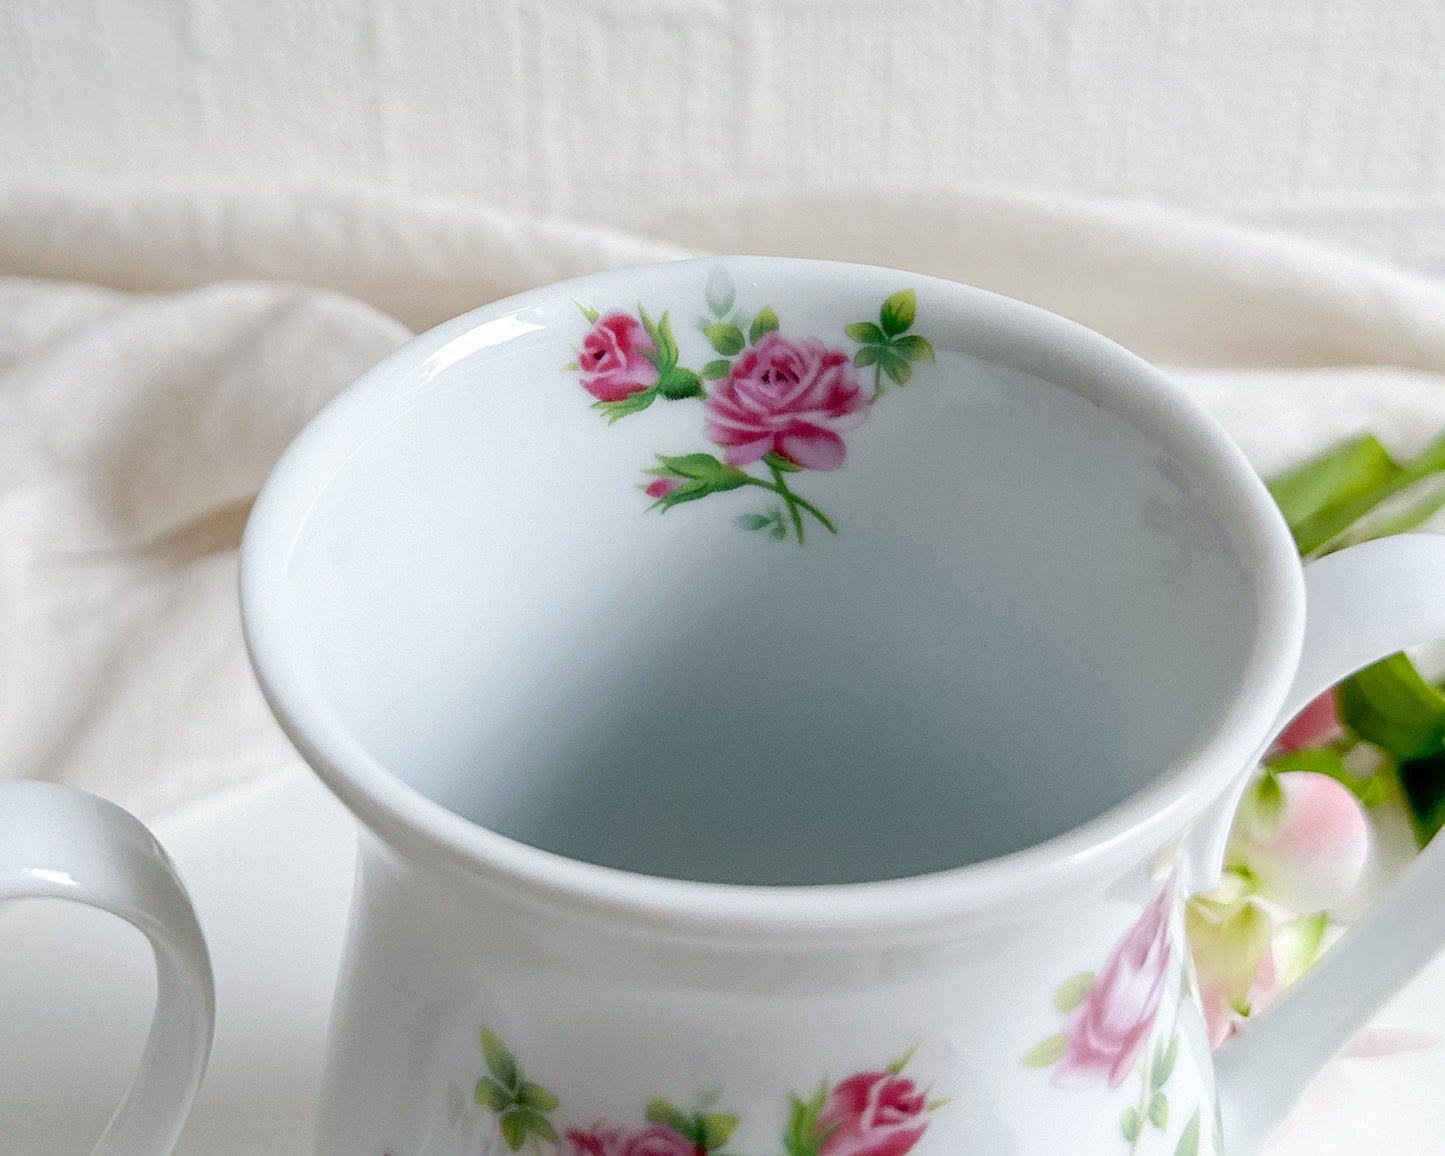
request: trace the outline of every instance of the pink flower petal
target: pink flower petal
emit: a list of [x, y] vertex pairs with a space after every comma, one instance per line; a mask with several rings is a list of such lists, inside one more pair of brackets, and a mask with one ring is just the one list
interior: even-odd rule
[[1340, 1055], [1351, 1058], [1375, 1058], [1432, 1048], [1440, 1044], [1442, 1040], [1438, 1034], [1424, 1030], [1371, 1028], [1361, 1031]]
[[837, 470], [843, 463], [846, 453], [846, 445], [839, 435], [828, 429], [800, 425], [778, 439], [781, 452], [790, 460], [808, 469], [819, 471]]

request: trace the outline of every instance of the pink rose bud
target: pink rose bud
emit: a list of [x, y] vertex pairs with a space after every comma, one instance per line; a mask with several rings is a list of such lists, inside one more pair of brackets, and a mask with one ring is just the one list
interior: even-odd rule
[[745, 466], [774, 452], [803, 468], [824, 471], [840, 468], [847, 449], [842, 434], [859, 426], [865, 418], [870, 399], [856, 380], [848, 356], [812, 339], [794, 342], [773, 330], [733, 363], [728, 377], [719, 382], [707, 404], [708, 433], [714, 441], [726, 448], [725, 461], [734, 466]]
[[1166, 987], [1171, 951], [1167, 927], [1173, 886], [1166, 886], [1115, 946], [1093, 986], [1073, 1014], [1066, 1033], [1067, 1050], [1055, 1071], [1054, 1082], [1063, 1087], [1084, 1087], [1104, 1082], [1116, 1089], [1128, 1075], [1155, 1022]]
[[1261, 777], [1247, 792], [1236, 816], [1227, 854], [1228, 866], [1248, 873], [1263, 896], [1297, 913], [1325, 912], [1346, 900], [1360, 881], [1371, 851], [1370, 825], [1360, 803], [1346, 787], [1328, 776], [1311, 772], [1288, 772]]
[[648, 496], [657, 499], [663, 498], [681, 485], [680, 478], [656, 478], [645, 487], [645, 491]]
[[1275, 753], [1322, 745], [1340, 736], [1343, 732], [1338, 717], [1336, 691], [1332, 688], [1313, 700], [1296, 716], [1276, 739], [1272, 748]]
[[611, 402], [620, 401], [655, 384], [660, 374], [649, 358], [657, 352], [638, 319], [619, 313], [612, 313], [599, 319], [583, 340], [578, 359], [581, 385], [598, 400]]
[[905, 1156], [922, 1137], [928, 1127], [928, 1111], [924, 1094], [908, 1078], [885, 1071], [854, 1074], [835, 1086], [818, 1121], [819, 1134], [824, 1137], [818, 1156]]

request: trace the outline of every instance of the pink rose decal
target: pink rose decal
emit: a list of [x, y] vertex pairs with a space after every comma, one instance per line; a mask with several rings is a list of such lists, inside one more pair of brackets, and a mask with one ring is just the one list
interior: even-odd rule
[[637, 318], [615, 311], [600, 318], [583, 340], [578, 359], [580, 385], [601, 402], [615, 402], [651, 388], [658, 381], [659, 373], [652, 360], [657, 352]]
[[635, 1132], [629, 1132], [611, 1121], [599, 1121], [587, 1129], [571, 1129], [565, 1134], [570, 1147], [569, 1156], [705, 1156], [706, 1152], [666, 1125], [654, 1124]]
[[818, 1156], [903, 1156], [913, 1148], [926, 1132], [928, 1125], [928, 1110], [924, 1095], [910, 1079], [884, 1071], [855, 1074], [834, 1086], [818, 1122], [818, 1134], [823, 1137]]
[[1171, 954], [1168, 932], [1170, 886], [1163, 889], [1114, 948], [1101, 973], [1074, 1012], [1066, 1031], [1067, 1049], [1055, 1071], [1055, 1082], [1061, 1086], [1087, 1086], [1106, 1080], [1111, 1089], [1121, 1086], [1154, 1025], [1164, 994]]
[[565, 1135], [569, 1148], [569, 1156], [622, 1156], [626, 1135], [621, 1127], [609, 1121], [600, 1121], [585, 1129], [569, 1129]]
[[681, 486], [681, 480], [674, 477], [665, 477], [655, 479], [644, 487], [645, 493], [650, 497], [661, 500]]
[[725, 459], [732, 466], [746, 466], [773, 452], [806, 469], [829, 471], [841, 467], [847, 450], [842, 434], [858, 427], [866, 416], [869, 400], [853, 373], [849, 357], [811, 338], [795, 343], [773, 330], [734, 362], [727, 378], [720, 382], [707, 403], [708, 436], [726, 448]]
[[[680, 447], [657, 455], [657, 464], [642, 469], [651, 478], [641, 486], [658, 512], [745, 488], [765, 506], [748, 512], [734, 509], [733, 525], [775, 541], [793, 537], [803, 546], [809, 518], [829, 534], [839, 533], [830, 515], [792, 486], [798, 471], [833, 471], [843, 466], [847, 451], [844, 435], [858, 427], [891, 384], [902, 387], [912, 379], [915, 365], [935, 362], [935, 352], [927, 337], [912, 331], [917, 313], [916, 291], [902, 288], [882, 301], [875, 321], [840, 322], [840, 330], [856, 346], [850, 354], [810, 335], [794, 339], [781, 336], [778, 312], [764, 302], [741, 302], [728, 269], [721, 265], [709, 274], [703, 298], [708, 311], [679, 337], [667, 308], [654, 316], [641, 301], [633, 312], [600, 310], [578, 301], [578, 306], [589, 325], [576, 360], [564, 366], [595, 400], [593, 407], [610, 423], [678, 403], [703, 403], [697, 433], [723, 449], [723, 456]], [[862, 386], [854, 371], [872, 372], [871, 388]]]
[[706, 1156], [706, 1149], [698, 1147], [665, 1125], [655, 1124], [629, 1137], [622, 1151], [622, 1156]]

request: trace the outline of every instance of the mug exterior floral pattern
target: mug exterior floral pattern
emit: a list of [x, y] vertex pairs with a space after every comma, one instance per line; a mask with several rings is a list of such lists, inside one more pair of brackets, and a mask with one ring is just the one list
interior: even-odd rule
[[[821, 262], [732, 257], [609, 273], [498, 302], [420, 336], [331, 403], [286, 453], [256, 503], [242, 549], [242, 618], [262, 690], [295, 745], [362, 824], [353, 918], [335, 1009], [318, 1144], [322, 1156], [963, 1156], [1079, 1152], [1249, 1156], [1312, 1072], [1445, 938], [1445, 848], [1430, 848], [1374, 914], [1250, 1028], [1212, 1056], [1183, 934], [1182, 899], [1218, 879], [1231, 817], [1251, 768], [1291, 715], [1345, 674], [1393, 651], [1445, 635], [1445, 541], [1407, 536], [1355, 547], [1302, 568], [1286, 526], [1236, 446], [1159, 372], [1096, 334], [1017, 302], [924, 276]], [[633, 727], [676, 754], [617, 757], [617, 777], [562, 807], [538, 793], [577, 785]]]

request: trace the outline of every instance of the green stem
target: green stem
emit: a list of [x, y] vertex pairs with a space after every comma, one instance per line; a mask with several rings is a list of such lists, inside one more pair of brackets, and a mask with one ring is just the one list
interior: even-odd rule
[[804, 528], [797, 498], [788, 487], [783, 474], [776, 464], [769, 460], [768, 464], [777, 491], [783, 498], [787, 505], [794, 524], [800, 547], [804, 542]]
[[822, 511], [811, 502], [787, 488], [785, 484], [780, 486], [762, 479], [750, 476], [746, 478], [747, 483], [777, 494], [789, 503], [790, 508], [794, 504], [811, 514], [822, 525], [831, 533], [837, 534], [836, 526]]
[[881, 364], [876, 362], [874, 363], [875, 372], [875, 389], [874, 400], [881, 396], [884, 388], [881, 382]]
[[1150, 1092], [1150, 1081], [1149, 1064], [1141, 1063], [1139, 1073], [1141, 1081], [1140, 1098], [1137, 1110], [1137, 1126], [1134, 1138], [1130, 1145], [1129, 1156], [1135, 1156], [1144, 1133], [1148, 1122], [1146, 1116]]

